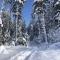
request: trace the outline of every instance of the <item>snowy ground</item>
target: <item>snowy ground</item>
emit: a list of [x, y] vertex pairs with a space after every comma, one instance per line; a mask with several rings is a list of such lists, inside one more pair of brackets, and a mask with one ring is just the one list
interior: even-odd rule
[[40, 48], [34, 47], [28, 47], [30, 48], [26, 47], [22, 47], [18, 46], [15, 47], [11, 46], [13, 47], [9, 46], [1, 46], [0, 49], [0, 60], [60, 60], [60, 50], [59, 46], [60, 48], [60, 43], [56, 43], [52, 45], [47, 49], [45, 50], [41, 50]]

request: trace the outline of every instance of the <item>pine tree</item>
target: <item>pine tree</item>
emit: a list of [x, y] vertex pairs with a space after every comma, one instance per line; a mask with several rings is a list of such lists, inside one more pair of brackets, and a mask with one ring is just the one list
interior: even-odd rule
[[11, 22], [11, 18], [8, 13], [9, 12], [4, 11], [3, 13], [2, 11], [2, 14], [3, 26], [2, 32], [4, 37], [4, 41], [8, 43], [12, 40], [9, 39], [11, 38], [10, 31], [11, 27], [10, 26], [12, 25], [9, 25], [13, 22]]
[[48, 34], [50, 30], [54, 28], [54, 22], [53, 18], [54, 14], [54, 10], [53, 3], [54, 5], [54, 0], [44, 0], [44, 5], [45, 17], [44, 15], [45, 20], [46, 28]]
[[[0, 12], [1, 12], [2, 25], [3, 24], [3, 27], [1, 29], [2, 30], [2, 35], [3, 37], [2, 38], [1, 41], [4, 41], [2, 42], [4, 44], [6, 42], [9, 41], [9, 39], [10, 37], [8, 37], [8, 39], [4, 39], [7, 38], [6, 35], [11, 33], [9, 33], [9, 22], [12, 22], [10, 21], [10, 17], [7, 11], [5, 10], [5, 4], [3, 0], [2, 7], [1, 7], [1, 11]], [[6, 33], [7, 30], [7, 33]], [[9, 35], [8, 35], [9, 36]]]
[[1, 14], [0, 17], [0, 46], [4, 41], [2, 31], [3, 25], [1, 17]]
[[[59, 35], [58, 37], [59, 33], [59, 30], [58, 32], [60, 24], [59, 22], [60, 18], [59, 20], [59, 13], [60, 15], [59, 11], [60, 13], [59, 9], [60, 10], [59, 6], [60, 6], [59, 0], [57, 1], [58, 0], [53, 0], [53, 3], [51, 3], [52, 7], [51, 5], [52, 10], [51, 8], [52, 11], [51, 16], [52, 16], [49, 24], [46, 25], [50, 26], [49, 29], [48, 35], [48, 39], [49, 43], [53, 43], [59, 41]], [[51, 1], [50, 0], [50, 2], [51, 2]], [[48, 27], [47, 26], [47, 28], [48, 28]]]
[[47, 38], [45, 25], [44, 14], [44, 6], [43, 8], [44, 4], [43, 5], [44, 1], [43, 0], [39, 1], [41, 0], [36, 0], [33, 5], [33, 9], [32, 18], [33, 22], [32, 20], [32, 24], [30, 24], [31, 28], [30, 26], [30, 31], [32, 28], [32, 35], [30, 35], [30, 38], [33, 38], [30, 40], [34, 40], [35, 42], [40, 44], [40, 43], [45, 41], [47, 44]]
[[[24, 44], [22, 45], [26, 44], [26, 40], [24, 36], [25, 30], [24, 21], [23, 23], [22, 16], [22, 9], [24, 2], [24, 0], [20, 2], [21, 1], [16, 0], [13, 5], [12, 10], [13, 15], [15, 24], [15, 32], [14, 30], [15, 34], [15, 38], [17, 39], [15, 39], [17, 44]], [[24, 38], [24, 39], [23, 40], [23, 38]]]
[[54, 6], [55, 13], [54, 14], [54, 19], [56, 27], [60, 26], [60, 1], [58, 0], [59, 1], [55, 1]]

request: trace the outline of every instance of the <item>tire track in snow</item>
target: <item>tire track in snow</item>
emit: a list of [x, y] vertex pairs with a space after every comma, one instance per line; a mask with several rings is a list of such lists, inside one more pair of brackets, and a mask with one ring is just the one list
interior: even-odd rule
[[15, 49], [17, 48], [14, 49], [12, 46], [12, 48], [7, 48], [7, 52], [8, 51], [12, 50], [11, 51], [10, 53], [5, 55], [6, 54], [0, 54], [0, 60], [8, 60], [12, 57], [24, 50], [28, 50], [24, 48], [19, 48]]
[[25, 59], [25, 60], [29, 60], [29, 58], [36, 52], [33, 50], [30, 55], [28, 55]]
[[[30, 55], [30, 57], [28, 58], [28, 60], [31, 60], [32, 59], [32, 60], [35, 60], [36, 57], [37, 57], [38, 54], [37, 54], [37, 51], [36, 50]], [[32, 59], [34, 57], [34, 59]], [[35, 57], [34, 56], [35, 56]]]
[[20, 54], [24, 53], [24, 51], [19, 51], [21, 52], [17, 53], [10, 58], [9, 60], [13, 60], [17, 58], [16, 57]]
[[25, 58], [29, 56], [32, 52], [33, 51], [21, 51], [21, 52], [15, 55], [10, 59], [8, 60], [25, 60]]

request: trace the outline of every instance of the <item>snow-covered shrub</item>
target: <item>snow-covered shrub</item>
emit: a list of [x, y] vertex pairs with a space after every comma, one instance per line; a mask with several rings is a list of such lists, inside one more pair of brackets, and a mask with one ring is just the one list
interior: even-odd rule
[[48, 39], [49, 43], [51, 43], [60, 42], [60, 26], [59, 28], [55, 30], [51, 30], [48, 35]]

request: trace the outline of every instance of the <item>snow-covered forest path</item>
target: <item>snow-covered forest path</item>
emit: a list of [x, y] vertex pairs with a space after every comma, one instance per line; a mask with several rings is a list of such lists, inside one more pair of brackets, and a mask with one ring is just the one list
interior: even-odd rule
[[1, 53], [0, 51], [0, 60], [24, 60], [28, 58], [28, 56], [32, 54], [34, 50], [30, 49], [32, 48], [21, 47], [17, 46], [19, 47], [13, 47], [9, 46], [11, 47], [7, 46], [1, 46], [0, 49]]
[[[33, 47], [28, 47], [30, 48], [17, 46], [15, 47], [13, 47], [9, 46], [11, 47], [7, 46], [1, 46], [0, 49], [1, 53], [0, 51], [0, 60], [60, 60], [60, 49], [52, 49], [40, 50], [39, 48]], [[51, 46], [50, 48], [52, 48]], [[56, 48], [56, 47], [55, 46], [55, 48]]]

